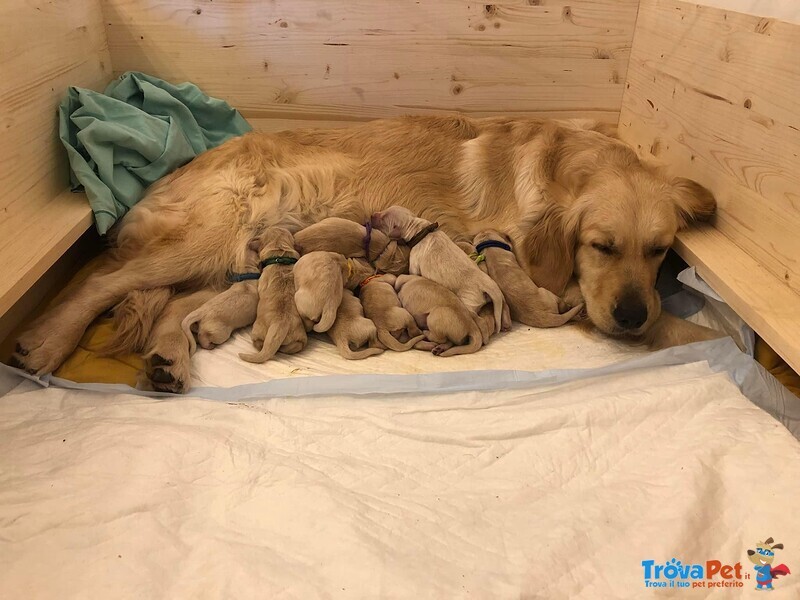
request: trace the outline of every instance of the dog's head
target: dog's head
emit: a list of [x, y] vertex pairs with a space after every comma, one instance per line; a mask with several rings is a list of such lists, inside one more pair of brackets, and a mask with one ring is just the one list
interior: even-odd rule
[[758, 543], [755, 550], [748, 549], [747, 552], [749, 560], [754, 564], [759, 565], [767, 565], [773, 563], [775, 556], [774, 550], [779, 549], [783, 549], [783, 544], [774, 542], [773, 538], [769, 537], [766, 541]]
[[659, 268], [679, 229], [696, 220], [706, 220], [714, 213], [716, 205], [713, 195], [696, 182], [682, 178], [668, 180], [638, 164], [636, 168], [612, 168], [591, 177], [568, 204], [555, 204], [547, 209], [526, 237], [524, 252], [531, 260], [531, 275], [538, 284], [560, 295], [571, 277], [576, 277], [585, 301], [588, 316], [599, 329], [611, 335], [641, 335], [652, 325], [661, 313], [660, 301], [655, 285]]
[[393, 239], [402, 239], [406, 241], [410, 240], [418, 232], [431, 224], [430, 222], [417, 217], [409, 210], [401, 206], [395, 205], [383, 211], [374, 213], [371, 218], [371, 226]]

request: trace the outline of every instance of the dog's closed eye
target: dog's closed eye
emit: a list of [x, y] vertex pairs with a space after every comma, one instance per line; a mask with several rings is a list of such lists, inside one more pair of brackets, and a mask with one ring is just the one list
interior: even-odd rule
[[595, 249], [605, 255], [611, 256], [611, 255], [615, 254], [615, 250], [614, 245], [597, 242], [595, 242], [590, 245]]

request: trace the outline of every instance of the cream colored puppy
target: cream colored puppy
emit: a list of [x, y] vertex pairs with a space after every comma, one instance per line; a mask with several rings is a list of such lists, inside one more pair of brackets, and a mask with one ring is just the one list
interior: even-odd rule
[[536, 285], [519, 265], [513, 252], [510, 238], [493, 230], [487, 230], [478, 234], [474, 239], [476, 251], [484, 256], [489, 275], [499, 286], [509, 306], [512, 319], [530, 326], [545, 328], [563, 325], [579, 314], [583, 307], [582, 303], [562, 313], [564, 303], [555, 295], [549, 291]]
[[301, 316], [313, 324], [313, 330], [320, 333], [328, 331], [332, 327], [341, 301], [344, 288], [353, 289], [368, 276], [374, 274], [374, 270], [364, 259], [349, 259], [337, 253], [321, 251], [316, 251], [304, 255], [298, 260], [294, 270], [296, 290], [295, 295], [295, 303]]
[[373, 229], [370, 223], [363, 225], [351, 220], [335, 217], [330, 217], [303, 229], [295, 234], [295, 240], [303, 254], [319, 251], [333, 252], [349, 258], [363, 258], [374, 264], [377, 269], [382, 272], [396, 274], [407, 273], [408, 267], [409, 249], [393, 240], [380, 231]]
[[438, 230], [438, 225], [414, 216], [408, 209], [398, 206], [393, 206], [386, 210], [372, 215], [372, 225], [391, 237], [403, 239], [411, 248], [409, 268], [410, 273], [422, 276], [439, 283], [457, 295], [460, 300], [475, 314], [488, 302], [492, 302], [496, 327], [495, 331], [500, 331], [504, 302], [503, 295], [497, 284], [472, 261], [444, 232]]
[[190, 354], [194, 354], [196, 347], [195, 334], [201, 347], [205, 349], [211, 349], [227, 341], [234, 330], [253, 324], [256, 318], [258, 303], [259, 256], [258, 251], [262, 242], [256, 239], [248, 247], [245, 262], [240, 272], [232, 275], [237, 280], [232, 285], [192, 312], [183, 321], [181, 326], [189, 342]]
[[395, 287], [403, 307], [411, 313], [417, 324], [423, 331], [426, 341], [419, 342], [414, 348], [425, 350], [429, 350], [435, 355], [444, 357], [475, 352], [481, 348], [484, 342], [484, 336], [477, 321], [478, 317], [465, 306], [454, 293], [438, 283], [416, 275], [404, 275], [397, 278]]
[[350, 290], [344, 290], [334, 324], [327, 332], [329, 336], [336, 346], [341, 356], [349, 360], [356, 360], [383, 353], [384, 349], [378, 340], [378, 333], [375, 325], [370, 319], [365, 318], [361, 303]]
[[407, 351], [423, 340], [424, 336], [411, 315], [402, 305], [394, 288], [396, 276], [389, 274], [370, 276], [358, 286], [359, 294], [365, 316], [373, 322], [377, 328], [378, 339], [388, 348], [395, 351]]
[[259, 256], [263, 271], [258, 281], [258, 309], [252, 333], [253, 346], [260, 352], [254, 353], [239, 353], [240, 358], [248, 362], [261, 363], [270, 359], [279, 351], [288, 354], [298, 353], [307, 345], [306, 328], [295, 306], [294, 261], [298, 259], [299, 254], [295, 249], [293, 237], [288, 230], [276, 227], [266, 228], [261, 237], [262, 245]]

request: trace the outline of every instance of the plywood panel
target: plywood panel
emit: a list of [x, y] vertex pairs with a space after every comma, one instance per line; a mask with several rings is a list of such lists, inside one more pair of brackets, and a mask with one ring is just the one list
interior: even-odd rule
[[171, 80], [191, 80], [211, 94], [224, 97], [247, 115], [275, 106], [321, 106], [337, 108], [349, 121], [378, 110], [391, 115], [442, 110], [472, 112], [535, 111], [618, 112], [638, 1], [634, 0], [521, 0], [488, 4], [469, 3], [457, 0], [319, 2], [314, 0], [279, 0], [267, 3], [254, 0], [219, 0], [199, 2], [180, 0], [108, 0], [104, 6], [115, 72], [138, 68]]
[[[800, 26], [672, 0], [643, 0], [640, 8], [619, 125], [620, 136], [634, 146], [643, 157], [668, 163], [676, 173], [694, 178], [715, 191], [720, 205], [714, 226], [747, 259], [729, 259], [733, 251], [688, 234], [682, 237], [685, 254], [714, 274], [724, 296], [780, 353], [793, 354], [800, 338], [800, 174], [800, 112], [796, 111], [800, 88]], [[739, 274], [732, 279], [734, 270], [722, 268], [729, 260]], [[753, 293], [764, 295], [764, 302], [754, 300]]]
[[21, 295], [91, 224], [91, 212], [84, 196], [60, 195], [68, 186], [66, 154], [58, 139], [56, 109], [67, 86], [102, 87], [111, 79], [111, 65], [99, 2], [74, 0], [31, 0], [24, 2], [1, 0], [0, 5], [0, 154], [0, 258], [3, 276], [0, 280], [0, 314], [4, 313]]

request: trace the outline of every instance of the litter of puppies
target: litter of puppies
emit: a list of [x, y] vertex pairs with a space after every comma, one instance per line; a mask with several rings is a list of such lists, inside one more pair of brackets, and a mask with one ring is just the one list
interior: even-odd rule
[[194, 310], [181, 324], [192, 354], [198, 342], [207, 350], [227, 340], [233, 330], [253, 324], [251, 337], [256, 353], [239, 355], [244, 361], [264, 362], [279, 352], [290, 354], [304, 350], [309, 332], [328, 335], [344, 359], [362, 359], [388, 351], [423, 350], [442, 357], [477, 352], [497, 332], [510, 329], [512, 320], [539, 327], [557, 327], [578, 316], [583, 306], [567, 306], [562, 299], [535, 284], [518, 264], [507, 236], [489, 229], [474, 236], [473, 242], [454, 241], [435, 224], [420, 218], [403, 207], [395, 206], [376, 214], [364, 225], [341, 218], [327, 218], [294, 234], [285, 228], [269, 227], [248, 244], [249, 257], [243, 273], [230, 274], [231, 286]]

